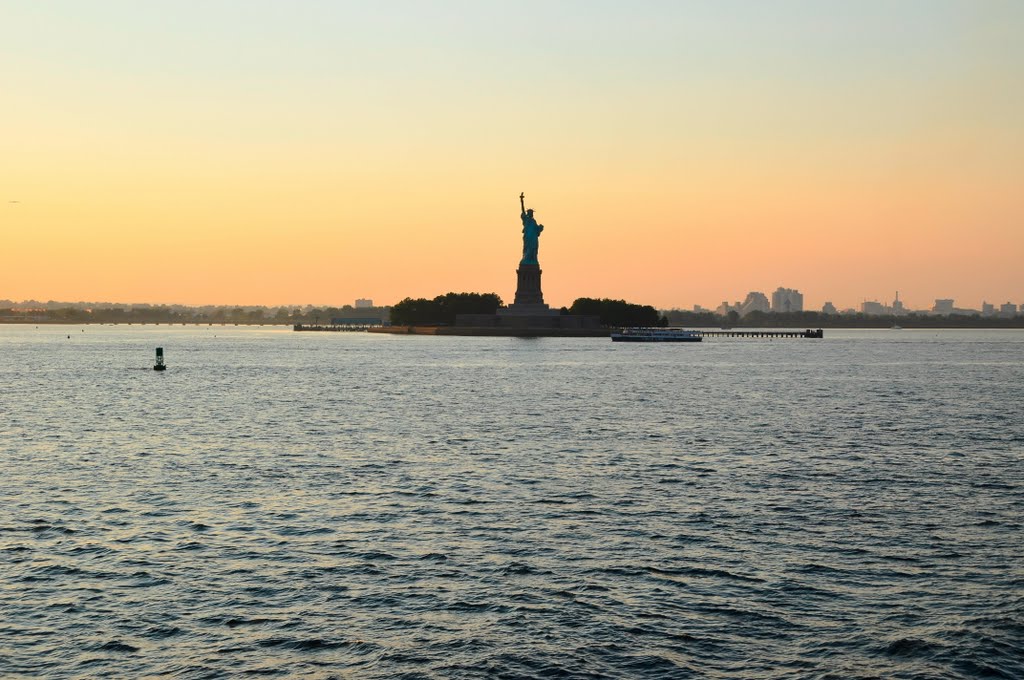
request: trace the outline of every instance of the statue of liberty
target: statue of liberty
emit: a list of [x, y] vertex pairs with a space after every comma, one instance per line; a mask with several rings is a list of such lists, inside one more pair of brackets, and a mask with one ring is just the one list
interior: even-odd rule
[[526, 209], [524, 201], [526, 195], [522, 192], [520, 196], [521, 204], [521, 217], [523, 224], [523, 256], [520, 264], [527, 264], [538, 265], [539, 237], [545, 226], [538, 224], [533, 215], [533, 209]]

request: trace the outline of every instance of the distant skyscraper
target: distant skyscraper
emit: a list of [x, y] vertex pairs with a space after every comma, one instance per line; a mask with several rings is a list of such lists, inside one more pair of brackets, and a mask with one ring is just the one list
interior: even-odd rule
[[876, 301], [863, 301], [861, 307], [861, 313], [867, 315], [881, 315], [885, 314], [887, 310], [884, 305]]
[[827, 314], [838, 314], [838, 311], [831, 301], [824, 302], [822, 309], [822, 313]]
[[359, 309], [368, 308], [373, 308], [373, 299], [355, 299], [355, 308]]
[[723, 316], [727, 315], [731, 311], [738, 311], [740, 304], [738, 301], [735, 305], [730, 305], [729, 301], [723, 301], [715, 310], [716, 314]]
[[899, 299], [899, 294], [897, 290], [895, 298], [893, 302], [891, 310], [892, 314], [899, 316], [900, 315], [905, 315], [906, 311], [903, 304]]
[[932, 311], [938, 314], [952, 314], [954, 310], [954, 299], [936, 299]]
[[803, 311], [803, 295], [798, 290], [779, 287], [772, 295], [771, 311], [778, 313], [795, 312], [799, 312]]
[[749, 292], [744, 301], [739, 307], [739, 312], [742, 317], [752, 312], [757, 311], [766, 313], [770, 311], [770, 304], [766, 295], [760, 292]]
[[1005, 317], [1014, 317], [1017, 313], [1017, 305], [1008, 302], [1001, 305], [999, 315]]
[[982, 316], [990, 317], [995, 315], [995, 306], [992, 304], [987, 302], [983, 302], [982, 307]]

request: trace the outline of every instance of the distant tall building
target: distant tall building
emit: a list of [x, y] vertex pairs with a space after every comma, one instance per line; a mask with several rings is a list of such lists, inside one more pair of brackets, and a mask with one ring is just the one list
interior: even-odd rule
[[824, 302], [822, 309], [822, 313], [829, 314], [833, 315], [838, 314], [838, 311], [831, 301]]
[[982, 316], [987, 317], [991, 317], [996, 315], [995, 306], [992, 304], [987, 302], [983, 302], [982, 307]]
[[770, 311], [770, 304], [766, 294], [759, 292], [749, 292], [744, 301], [739, 307], [739, 312], [742, 317], [752, 312], [757, 311], [766, 313]]
[[999, 315], [1005, 317], [1014, 317], [1017, 313], [1017, 305], [1008, 302], [1001, 305]]
[[933, 307], [932, 312], [939, 314], [952, 314], [954, 311], [954, 299], [936, 299]]
[[799, 312], [803, 311], [803, 295], [798, 290], [779, 287], [772, 295], [771, 311], [776, 313]]
[[358, 309], [370, 308], [374, 307], [372, 299], [355, 299], [355, 308]]
[[728, 315], [732, 311], [738, 311], [740, 304], [738, 301], [735, 305], [730, 305], [729, 301], [724, 301], [715, 309], [715, 313], [722, 316]]
[[876, 301], [863, 301], [861, 307], [861, 313], [865, 315], [884, 315], [887, 311], [886, 307], [882, 304]]
[[891, 313], [898, 316], [903, 315], [907, 313], [905, 308], [903, 304], [899, 299], [899, 293], [897, 290], [891, 309]]

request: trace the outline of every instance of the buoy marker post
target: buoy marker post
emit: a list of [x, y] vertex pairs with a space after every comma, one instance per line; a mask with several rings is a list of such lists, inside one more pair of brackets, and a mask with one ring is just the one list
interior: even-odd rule
[[164, 371], [166, 367], [164, 362], [163, 349], [162, 347], [156, 347], [156, 362], [154, 366], [153, 365], [153, 370], [158, 371]]

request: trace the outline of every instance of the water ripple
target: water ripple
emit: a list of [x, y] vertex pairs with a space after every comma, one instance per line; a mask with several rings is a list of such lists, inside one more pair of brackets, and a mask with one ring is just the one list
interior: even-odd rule
[[[43, 329], [0, 328], [0, 677], [597, 678], [1023, 678], [1024, 526], [1024, 332], [833, 332], [824, 342], [705, 342], [700, 348], [617, 347], [606, 341], [391, 337], [236, 329], [170, 328], [94, 329], [75, 343], [48, 343]], [[172, 367], [163, 375], [135, 369], [163, 344]]]

